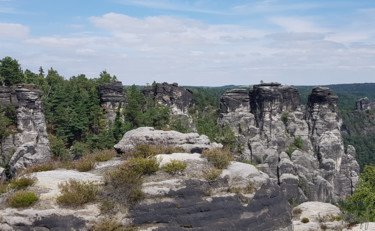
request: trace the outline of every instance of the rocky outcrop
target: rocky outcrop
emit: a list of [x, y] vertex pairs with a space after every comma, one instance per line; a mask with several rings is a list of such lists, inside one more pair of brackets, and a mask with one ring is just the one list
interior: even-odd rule
[[153, 99], [155, 102], [170, 108], [170, 124], [175, 125], [182, 126], [185, 130], [189, 131], [196, 132], [196, 128], [194, 124], [193, 119], [188, 113], [191, 106], [193, 106], [193, 92], [190, 90], [180, 86], [177, 83], [169, 84], [165, 82], [163, 83], [154, 83], [153, 85], [144, 87], [141, 91], [145, 96], [145, 97]]
[[[117, 82], [113, 82], [104, 84], [100, 86], [99, 87], [100, 103], [103, 108], [104, 108], [107, 121], [108, 124], [114, 122], [116, 118], [116, 114], [120, 106], [120, 115], [122, 115], [123, 117], [122, 109], [125, 108], [125, 104], [127, 103], [127, 98], [125, 94], [122, 82], [118, 81]], [[124, 117], [120, 118], [124, 121], [125, 119]]]
[[289, 199], [297, 201], [313, 200], [322, 201], [336, 201], [344, 198], [352, 193], [358, 180], [359, 172], [358, 164], [355, 159], [355, 147], [349, 146], [346, 154], [339, 128], [340, 129], [342, 123], [337, 114], [337, 97], [327, 88], [317, 87], [312, 90], [306, 107], [300, 105], [298, 89], [273, 83], [256, 85], [246, 94], [246, 90], [232, 90], [224, 94], [221, 100], [221, 112], [217, 122], [223, 126], [229, 125], [242, 145], [242, 153], [241, 158], [247, 159], [256, 164], [273, 179], [277, 182]]
[[14, 176], [18, 171], [36, 163], [42, 163], [50, 160], [50, 153], [48, 135], [46, 131], [46, 126], [44, 114], [44, 109], [41, 98], [43, 94], [32, 85], [27, 85], [19, 84], [12, 87], [0, 87], [0, 102], [3, 107], [11, 103], [16, 108], [17, 120], [17, 131], [4, 140], [2, 142], [2, 164], [7, 164], [10, 168], [10, 174]]
[[208, 137], [204, 135], [200, 135], [197, 133], [182, 133], [175, 131], [170, 131], [156, 130], [151, 127], [142, 127], [129, 131], [124, 134], [123, 138], [114, 146], [117, 151], [122, 153], [130, 151], [134, 149], [137, 145], [142, 144], [158, 145], [175, 146], [183, 148], [186, 152], [196, 152], [200, 153], [204, 150], [219, 147], [223, 145], [215, 143], [211, 143]]
[[177, 115], [183, 115], [188, 114], [188, 110], [192, 105], [193, 92], [188, 89], [186, 89], [180, 86], [179, 87], [177, 83], [169, 84], [165, 82], [163, 83], [157, 83], [151, 86], [148, 86], [140, 90], [146, 97], [151, 98], [162, 105], [169, 106], [171, 109], [172, 114]]
[[356, 101], [356, 110], [361, 111], [367, 110], [371, 110], [371, 109], [375, 108], [375, 101], [371, 101], [366, 97], [364, 98], [362, 98]]
[[[144, 199], [129, 208], [126, 204], [117, 203], [113, 206], [111, 211], [104, 212], [99, 209], [101, 204], [97, 202], [75, 207], [65, 207], [58, 204], [55, 199], [60, 195], [59, 185], [72, 179], [92, 183], [104, 187], [104, 175], [125, 162], [118, 160], [112, 160], [102, 163], [89, 172], [78, 172], [74, 170], [61, 169], [43, 172], [34, 173], [29, 177], [34, 177], [38, 182], [27, 190], [32, 191], [39, 195], [39, 201], [30, 208], [22, 209], [7, 208], [5, 202], [7, 194], [0, 195], [0, 230], [92, 230], [93, 223], [100, 222], [106, 216], [124, 225], [131, 225], [136, 230], [245, 230], [256, 231], [260, 230], [271, 231], [277, 230], [284, 231], [292, 231], [291, 210], [285, 197], [281, 192], [278, 185], [270, 181], [268, 175], [261, 172], [252, 165], [233, 161], [216, 180], [209, 180], [205, 178], [206, 171], [213, 166], [198, 153], [174, 153], [169, 155], [161, 154], [156, 156], [162, 166], [176, 159], [187, 163], [186, 169], [176, 174], [169, 174], [161, 169], [152, 175], [146, 175], [142, 177], [143, 181], [142, 188]], [[104, 197], [108, 203], [113, 202], [111, 197]], [[103, 197], [109, 192], [103, 192]]]
[[316, 202], [306, 202], [297, 206], [292, 210], [294, 231], [305, 231], [314, 230], [318, 231], [322, 230], [343, 230], [347, 225], [347, 223], [343, 221], [344, 216], [338, 207], [328, 203]]

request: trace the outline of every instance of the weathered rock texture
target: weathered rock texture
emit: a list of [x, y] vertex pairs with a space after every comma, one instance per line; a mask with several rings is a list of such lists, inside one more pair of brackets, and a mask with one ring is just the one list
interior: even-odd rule
[[20, 84], [12, 87], [0, 87], [0, 103], [3, 107], [11, 103], [17, 110], [17, 132], [2, 141], [1, 160], [0, 158], [1, 164], [9, 164], [11, 174], [15, 175], [17, 171], [33, 164], [48, 161], [50, 158], [50, 153], [48, 136], [46, 130], [46, 126], [44, 114], [44, 109], [41, 98], [42, 93], [32, 85], [24, 85]]
[[342, 123], [337, 114], [337, 97], [327, 88], [317, 87], [312, 90], [306, 107], [300, 105], [300, 99], [297, 89], [275, 83], [255, 85], [251, 91], [241, 90], [232, 90], [225, 93], [221, 100], [221, 111], [218, 121], [223, 127], [227, 124], [231, 127], [242, 147], [242, 158], [247, 159], [255, 163], [275, 180], [290, 200], [301, 201], [309, 200], [324, 201], [336, 201], [344, 198], [352, 193], [358, 180], [359, 172], [359, 166], [355, 159], [355, 147], [349, 146], [346, 154], [344, 148], [343, 141], [339, 130]]
[[213, 166], [199, 154], [178, 153], [167, 155], [163, 154], [155, 156], [164, 165], [175, 159], [183, 161], [187, 164], [187, 168], [177, 174], [169, 174], [161, 169], [154, 174], [144, 176], [142, 187], [145, 198], [137, 204], [130, 208], [110, 197], [105, 198], [115, 203], [111, 212], [100, 213], [100, 201], [74, 207], [68, 207], [60, 206], [55, 199], [60, 195], [59, 184], [67, 182], [71, 179], [87, 182], [104, 186], [104, 177], [106, 173], [114, 169], [119, 169], [117, 165], [122, 163], [117, 160], [112, 160], [102, 163], [89, 172], [78, 172], [74, 170], [61, 169], [30, 174], [37, 180], [36, 184], [27, 189], [38, 194], [39, 200], [30, 208], [21, 209], [7, 208], [5, 203], [7, 194], [0, 194], [0, 230], [8, 231], [13, 230], [92, 230], [92, 224], [107, 216], [125, 225], [131, 225], [137, 230], [245, 230], [256, 231], [260, 230], [269, 231], [292, 231], [291, 209], [284, 195], [277, 184], [271, 182], [268, 175], [261, 172], [252, 165], [233, 161], [216, 180], [209, 180], [205, 179], [205, 171]]
[[186, 152], [196, 152], [200, 153], [204, 150], [219, 147], [223, 145], [215, 143], [211, 143], [208, 137], [204, 135], [200, 135], [197, 133], [182, 133], [175, 131], [170, 131], [156, 130], [151, 127], [142, 127], [126, 132], [120, 142], [113, 147], [119, 152], [125, 152], [133, 150], [137, 145], [142, 144], [158, 145], [175, 146], [183, 148]]
[[371, 101], [366, 97], [364, 98], [362, 98], [356, 101], [356, 109], [360, 111], [365, 110], [369, 110], [373, 108], [375, 108], [375, 101]]
[[[125, 94], [122, 82], [118, 81], [116, 82], [115, 82], [104, 84], [99, 87], [99, 90], [101, 105], [105, 110], [106, 120], [107, 118], [107, 123], [112, 123], [114, 122], [116, 118], [116, 114], [120, 106], [121, 106], [120, 111], [120, 115], [123, 115], [122, 110], [127, 102], [127, 98]], [[124, 117], [120, 118], [124, 121], [125, 119]]]
[[165, 82], [163, 83], [157, 83], [150, 86], [144, 87], [141, 91], [145, 96], [145, 97], [153, 99], [156, 102], [162, 105], [170, 107], [171, 111], [171, 123], [178, 123], [188, 130], [195, 132], [196, 130], [192, 117], [188, 113], [189, 109], [193, 104], [192, 100], [193, 98], [193, 92], [190, 90], [180, 86], [179, 87], [177, 83], [169, 84]]

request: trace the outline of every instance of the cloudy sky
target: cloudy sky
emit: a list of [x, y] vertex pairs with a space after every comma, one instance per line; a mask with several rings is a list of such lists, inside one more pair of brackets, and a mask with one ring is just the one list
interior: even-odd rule
[[37, 72], [40, 66], [46, 69], [53, 68], [66, 78], [84, 73], [88, 77], [98, 77], [99, 73], [104, 70], [117, 77], [125, 84], [142, 84], [157, 82], [177, 82], [181, 85], [214, 86], [233, 84], [247, 85], [256, 83], [274, 81], [289, 85], [317, 85], [343, 83], [375, 82], [375, 0], [180, 0], [19, 0], [0, 0], [0, 58], [8, 56], [18, 60], [22, 68]]

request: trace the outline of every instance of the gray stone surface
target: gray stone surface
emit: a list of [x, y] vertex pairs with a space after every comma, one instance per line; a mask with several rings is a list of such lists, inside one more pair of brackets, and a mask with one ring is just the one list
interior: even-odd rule
[[[115, 120], [117, 111], [120, 105], [121, 105], [120, 113], [121, 111], [122, 113], [122, 109], [125, 108], [125, 104], [127, 103], [127, 98], [124, 91], [124, 86], [123, 88], [122, 82], [118, 81], [117, 82], [113, 82], [104, 84], [100, 86], [99, 87], [100, 102], [102, 107], [104, 108], [107, 121], [107, 123], [113, 123]], [[124, 117], [120, 118], [124, 121], [125, 119]]]
[[[217, 121], [223, 126], [229, 125], [242, 145], [242, 158], [247, 159], [254, 163], [257, 163], [260, 168], [278, 183], [288, 198], [298, 201], [310, 200], [327, 201], [336, 201], [352, 194], [355, 186], [358, 182], [359, 166], [355, 159], [355, 147], [349, 147], [346, 154], [340, 132], [342, 122], [337, 113], [337, 105], [338, 97], [332, 94], [331, 89], [320, 87], [315, 87], [310, 95], [307, 106], [301, 106], [297, 89], [283, 86], [277, 83], [255, 85], [248, 95], [244, 90], [232, 90], [224, 94], [221, 101], [221, 112]], [[301, 140], [301, 147], [295, 147], [296, 138]], [[288, 150], [290, 157], [286, 154]]]
[[11, 87], [0, 87], [0, 102], [2, 106], [6, 106], [7, 104], [11, 104], [16, 107], [17, 115], [17, 132], [5, 139], [2, 143], [1, 157], [2, 164], [8, 163], [10, 167], [10, 172], [13, 176], [20, 170], [33, 164], [45, 162], [50, 160], [50, 153], [48, 135], [46, 131], [46, 126], [44, 114], [44, 108], [42, 102], [42, 93], [36, 89], [34, 85], [17, 84]]
[[356, 108], [358, 111], [369, 110], [373, 108], [375, 108], [375, 101], [371, 101], [366, 97], [364, 98], [362, 98], [356, 101]]
[[156, 130], [151, 127], [142, 127], [129, 131], [124, 134], [123, 138], [113, 147], [119, 152], [125, 152], [133, 150], [137, 145], [141, 144], [162, 145], [171, 146], [175, 146], [183, 148], [186, 152], [190, 152], [192, 153], [196, 152], [200, 153], [204, 150], [219, 147], [223, 145], [215, 143], [211, 143], [208, 137], [204, 135], [200, 135], [197, 133], [182, 133], [175, 131], [170, 131]]

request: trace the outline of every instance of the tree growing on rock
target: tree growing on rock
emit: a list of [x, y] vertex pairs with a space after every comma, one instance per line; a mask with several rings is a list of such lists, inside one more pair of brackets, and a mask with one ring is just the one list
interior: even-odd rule
[[3, 86], [6, 85], [6, 86], [10, 86], [14, 84], [20, 83], [24, 81], [24, 77], [23, 72], [17, 60], [11, 58], [11, 57], [8, 56], [0, 60], [0, 80]]

